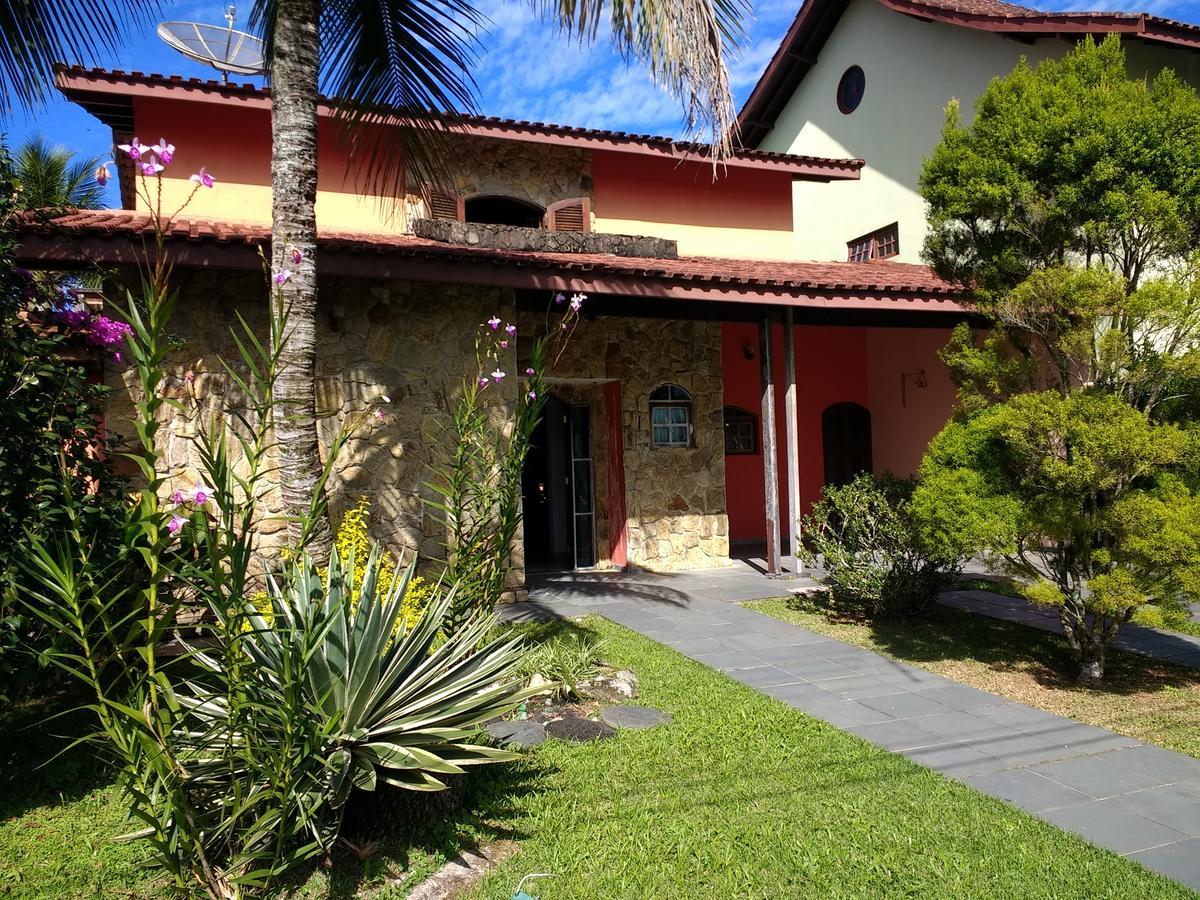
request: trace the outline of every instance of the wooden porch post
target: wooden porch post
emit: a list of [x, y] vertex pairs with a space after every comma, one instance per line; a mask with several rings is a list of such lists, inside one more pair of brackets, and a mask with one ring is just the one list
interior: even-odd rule
[[799, 447], [794, 320], [793, 311], [790, 306], [785, 309], [784, 330], [785, 372], [785, 403], [787, 454], [787, 473], [790, 547], [788, 552], [792, 559], [792, 572], [797, 575], [800, 570], [800, 522], [801, 506], [799, 468]]
[[760, 367], [762, 391], [761, 423], [764, 470], [766, 535], [766, 563], [769, 576], [781, 574], [779, 521], [777, 449], [772, 353], [771, 315], [766, 313], [760, 323]]

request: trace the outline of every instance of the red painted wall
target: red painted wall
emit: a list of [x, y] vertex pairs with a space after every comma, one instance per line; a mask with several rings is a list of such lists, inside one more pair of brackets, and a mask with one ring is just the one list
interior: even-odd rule
[[[832, 403], [850, 401], [869, 407], [867, 348], [867, 329], [859, 327], [797, 326], [795, 339], [800, 445], [801, 503], [805, 513], [819, 497], [824, 478], [820, 420], [822, 411]], [[758, 325], [726, 322], [722, 328], [724, 403], [748, 410], [761, 419], [761, 392]], [[726, 456], [726, 484], [731, 541], [765, 540], [763, 457], [759, 454]], [[786, 426], [783, 402], [784, 369], [782, 327], [773, 329], [774, 375], [778, 389], [776, 405], [779, 463], [781, 474], [786, 466]], [[785, 477], [780, 478], [780, 521], [790, 524]], [[753, 349], [753, 359], [747, 359], [744, 348], [748, 343]]]

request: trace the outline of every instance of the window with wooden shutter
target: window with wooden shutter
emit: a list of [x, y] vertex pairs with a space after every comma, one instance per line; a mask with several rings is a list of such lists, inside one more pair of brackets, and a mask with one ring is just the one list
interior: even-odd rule
[[848, 253], [847, 257], [850, 262], [863, 262], [878, 259], [890, 258], [899, 254], [898, 231], [898, 223], [893, 223], [878, 230], [848, 242]]
[[446, 219], [461, 222], [465, 221], [465, 204], [462, 196], [435, 188], [427, 188], [424, 197], [429, 217], [433, 219]]
[[549, 230], [590, 233], [590, 200], [587, 196], [560, 201], [551, 205], [547, 208], [546, 217], [546, 226]]

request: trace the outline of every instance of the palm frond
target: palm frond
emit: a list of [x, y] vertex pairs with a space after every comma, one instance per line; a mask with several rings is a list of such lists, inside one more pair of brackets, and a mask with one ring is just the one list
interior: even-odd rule
[[614, 45], [625, 57], [646, 64], [655, 80], [684, 104], [686, 122], [694, 134], [708, 127], [715, 162], [731, 154], [736, 136], [736, 115], [725, 58], [745, 41], [746, 34], [741, 22], [751, 9], [747, 0], [535, 0], [568, 34], [590, 42], [595, 39], [606, 16]]
[[[475, 112], [476, 86], [470, 72], [479, 45], [476, 36], [485, 19], [469, 0], [324, 0], [320, 3], [321, 83], [324, 94], [337, 99], [335, 114], [350, 151], [350, 172], [363, 173], [354, 188], [385, 198], [401, 198], [406, 190], [422, 183], [447, 183], [451, 176], [444, 138], [462, 114]], [[276, 0], [258, 0], [251, 15], [251, 27], [264, 38], [268, 61], [273, 55]]]
[[159, 8], [161, 0], [121, 0], [115, 3], [102, 0], [0, 0], [0, 112], [11, 113], [16, 105], [30, 108], [45, 98], [53, 82], [53, 64], [59, 60], [94, 65], [104, 53], [115, 51], [120, 44], [123, 30]]
[[20, 205], [26, 209], [45, 209], [67, 207], [82, 209], [97, 209], [103, 207], [103, 189], [95, 182], [93, 174], [101, 160], [95, 157], [78, 158], [66, 147], [49, 145], [44, 136], [38, 135], [27, 139], [16, 152], [13, 161], [13, 174], [20, 188]]

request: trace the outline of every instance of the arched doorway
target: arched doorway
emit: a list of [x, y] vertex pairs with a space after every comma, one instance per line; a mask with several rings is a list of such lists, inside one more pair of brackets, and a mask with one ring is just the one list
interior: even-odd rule
[[522, 475], [525, 565], [526, 572], [557, 571], [595, 566], [593, 470], [590, 446], [590, 409], [583, 405], [570, 405], [552, 393], [548, 399], [541, 419], [534, 432]]
[[545, 210], [535, 204], [511, 197], [499, 195], [483, 195], [466, 200], [464, 204], [465, 221], [476, 223], [527, 227], [536, 228], [542, 225]]
[[842, 485], [852, 481], [859, 473], [873, 473], [871, 423], [870, 412], [860, 404], [849, 402], [841, 402], [827, 407], [822, 414], [822, 432], [824, 467], [824, 484], [829, 485]]

